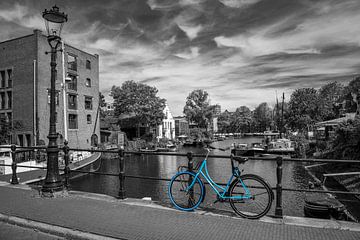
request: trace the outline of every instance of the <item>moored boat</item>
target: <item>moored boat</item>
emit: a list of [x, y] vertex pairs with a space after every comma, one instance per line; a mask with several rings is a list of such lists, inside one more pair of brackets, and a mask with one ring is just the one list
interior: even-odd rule
[[304, 215], [307, 217], [318, 218], [329, 219], [333, 218], [338, 220], [342, 220], [346, 217], [345, 212], [345, 206], [333, 197], [328, 195], [329, 194], [321, 193], [312, 193], [306, 195], [305, 198], [304, 211]]
[[[18, 166], [16, 171], [19, 173], [21, 172], [25, 172], [34, 170], [35, 169], [31, 167], [44, 167], [46, 166], [46, 162], [42, 161], [38, 161], [32, 158], [31, 156], [31, 152], [32, 150], [21, 149], [21, 151], [16, 153], [16, 163], [20, 166]], [[12, 165], [12, 155], [11, 148], [10, 150], [11, 145], [0, 145], [0, 164], [4, 164], [9, 166], [0, 166], [0, 175], [2, 175], [11, 174], [12, 172], [11, 163]]]

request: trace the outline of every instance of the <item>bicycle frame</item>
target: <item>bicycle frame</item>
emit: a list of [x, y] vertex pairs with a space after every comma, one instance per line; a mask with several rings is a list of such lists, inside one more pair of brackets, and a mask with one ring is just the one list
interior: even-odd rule
[[[208, 172], [207, 167], [207, 159], [205, 158], [202, 163], [192, 182], [189, 186], [186, 191], [187, 191], [192, 188], [200, 174], [209, 184], [215, 193], [222, 199], [234, 199], [238, 200], [245, 199], [249, 199], [251, 198], [251, 194], [250, 192], [243, 182], [239, 176], [234, 176], [234, 174], [233, 173], [227, 183], [226, 187], [224, 187], [220, 186], [213, 181]], [[239, 180], [242, 186], [245, 191], [245, 195], [235, 196], [231, 197], [226, 195], [232, 181], [235, 177], [239, 178]], [[203, 170], [204, 168], [205, 172], [204, 174]], [[221, 190], [219, 192], [218, 188], [219, 189]]]

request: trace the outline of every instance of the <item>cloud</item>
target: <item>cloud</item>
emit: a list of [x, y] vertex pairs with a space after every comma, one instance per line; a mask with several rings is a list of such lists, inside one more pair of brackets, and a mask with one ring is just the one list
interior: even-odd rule
[[2, 19], [9, 22], [16, 21], [16, 22], [20, 21], [26, 16], [28, 12], [28, 8], [17, 3], [12, 7], [7, 9], [1, 9], [0, 12], [0, 19]]
[[[356, 0], [340, 1], [327, 0], [311, 1], [296, 0], [290, 1], [274, 0], [270, 1], [250, 0], [185, 0], [173, 1], [153, 0], [141, 1], [125, 0], [121, 1], [109, 0], [105, 2], [93, 1], [67, 1], [62, 2], [60, 7], [69, 14], [69, 21], [63, 28], [63, 38], [66, 43], [90, 53], [98, 53], [100, 57], [100, 90], [107, 93], [113, 84], [119, 86], [126, 80], [134, 80], [154, 86], [159, 89], [159, 95], [167, 99], [170, 108], [175, 115], [181, 114], [186, 98], [191, 91], [199, 88], [208, 91], [213, 103], [219, 103], [223, 109], [233, 110], [242, 105], [253, 107], [264, 101], [274, 101], [275, 90], [290, 95], [293, 89], [301, 87], [318, 87], [327, 81], [333, 80], [346, 81], [359, 72], [360, 46], [360, 32], [358, 28], [360, 20], [360, 2]], [[0, 26], [2, 30], [1, 39], [14, 38], [32, 33], [33, 28], [44, 29], [40, 11], [50, 7], [47, 0], [32, 0], [20, 2], [4, 1], [0, 3]]]
[[198, 33], [204, 28], [201, 25], [193, 26], [186, 25], [182, 24], [178, 24], [179, 28], [184, 31], [189, 38], [191, 40], [192, 40], [198, 36]]
[[183, 52], [181, 53], [175, 54], [175, 56], [185, 59], [189, 59], [196, 58], [198, 55], [199, 57], [199, 48], [197, 47], [192, 47], [191, 46], [190, 51]]
[[262, 0], [219, 0], [220, 2], [229, 7], [234, 8], [240, 8], [248, 6], [256, 3]]

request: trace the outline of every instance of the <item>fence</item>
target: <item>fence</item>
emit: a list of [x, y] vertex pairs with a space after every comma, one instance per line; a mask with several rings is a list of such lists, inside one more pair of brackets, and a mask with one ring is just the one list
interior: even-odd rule
[[[96, 174], [110, 176], [117, 176], [120, 182], [118, 196], [121, 199], [126, 199], [125, 178], [138, 178], [147, 180], [166, 181], [170, 181], [171, 179], [151, 177], [147, 176], [126, 175], [125, 170], [125, 155], [137, 154], [136, 155], [142, 154], [145, 155], [162, 155], [187, 157], [188, 161], [188, 168], [191, 172], [193, 169], [193, 159], [198, 157], [203, 158], [206, 156], [202, 154], [193, 154], [192, 152], [184, 153], [162, 152], [148, 152], [124, 151], [123, 149], [115, 150], [85, 149], [76, 149], [70, 148], [66, 145], [59, 150], [63, 150], [63, 156], [65, 164], [64, 168], [59, 170], [63, 170], [65, 179], [64, 184], [67, 189], [69, 187], [70, 175], [71, 172]], [[319, 163], [353, 163], [360, 164], [360, 160], [349, 160], [327, 159], [306, 159], [288, 158], [280, 156], [275, 157], [249, 157], [249, 160], [276, 161], [277, 166], [276, 169], [276, 178], [277, 182], [275, 187], [271, 187], [275, 192], [275, 204], [276, 202], [275, 211], [275, 217], [282, 218], [283, 214], [282, 201], [282, 197], [283, 191], [291, 191], [315, 193], [345, 194], [354, 195], [360, 195], [360, 192], [336, 191], [331, 191], [308, 189], [301, 189], [287, 188], [282, 186], [282, 180], [283, 172], [282, 170], [284, 162], [296, 162]], [[117, 174], [102, 172], [92, 172], [80, 170], [73, 170], [69, 168], [70, 151], [81, 151], [117, 154], [119, 162], [119, 170]], [[16, 145], [12, 145], [11, 147], [13, 161], [11, 165], [7, 164], [0, 164], [0, 166], [12, 166], [12, 177], [11, 184], [19, 184], [16, 171], [17, 167], [25, 167], [41, 169], [47, 169], [43, 167], [33, 167], [18, 165], [16, 159], [16, 155], [25, 151], [23, 150], [18, 151]], [[37, 151], [47, 149], [44, 147], [26, 147], [26, 150]], [[209, 155], [208, 158], [230, 158], [230, 155]], [[223, 183], [217, 183], [220, 185], [227, 185]]]

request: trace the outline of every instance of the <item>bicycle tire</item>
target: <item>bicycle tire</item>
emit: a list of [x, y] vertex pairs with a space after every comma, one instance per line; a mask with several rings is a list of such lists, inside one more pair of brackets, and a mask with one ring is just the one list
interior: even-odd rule
[[201, 180], [197, 178], [192, 188], [187, 191], [186, 190], [188, 187], [190, 179], [194, 179], [196, 175], [195, 173], [187, 171], [183, 172], [180, 172], [173, 176], [169, 184], [168, 190], [168, 194], [171, 202], [177, 209], [185, 211], [191, 211], [197, 208], [201, 203], [204, 197], [204, 185]]
[[251, 194], [251, 198], [238, 200], [230, 198], [230, 204], [233, 210], [240, 216], [244, 218], [251, 219], [256, 219], [260, 218], [268, 213], [271, 207], [273, 199], [273, 193], [271, 188], [268, 183], [260, 177], [256, 175], [251, 174], [247, 174], [239, 177], [232, 182], [229, 188], [230, 197], [239, 196], [239, 195], [244, 196], [245, 194], [245, 190], [242, 185], [240, 179], [241, 179], [244, 184]]

